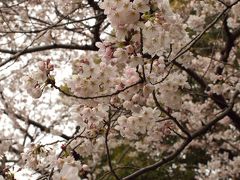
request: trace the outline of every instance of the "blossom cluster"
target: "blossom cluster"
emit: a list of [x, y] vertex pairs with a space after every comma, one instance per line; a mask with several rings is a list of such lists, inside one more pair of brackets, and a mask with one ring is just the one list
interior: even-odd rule
[[50, 70], [51, 71], [53, 71], [53, 66], [50, 62], [50, 60], [49, 58], [46, 62], [42, 61], [39, 62], [38, 66], [39, 70], [35, 72], [34, 72], [30, 75], [26, 76], [24, 79], [25, 84], [25, 88], [26, 88], [28, 93], [34, 98], [40, 98], [42, 94], [43, 90], [47, 84], [46, 82], [49, 77]]
[[[225, 54], [216, 52], [213, 47], [209, 53], [198, 55], [205, 47], [195, 47], [191, 38], [197, 38], [196, 34], [203, 31], [208, 17], [216, 14], [215, 10], [221, 11], [225, 5], [214, 2], [192, 1], [188, 4], [193, 10], [185, 19], [172, 9], [169, 0], [105, 0], [98, 3], [99, 7], [107, 17], [111, 27], [110, 36], [95, 44], [99, 51], [94, 52], [86, 52], [71, 61], [73, 71], [70, 77], [65, 79], [65, 84], [61, 87], [55, 84], [54, 77], [49, 74], [55, 69], [49, 60], [40, 62], [37, 70], [24, 78], [26, 91], [34, 98], [40, 98], [45, 87], [50, 83], [63, 94], [58, 102], [65, 105], [67, 119], [78, 128], [69, 138], [60, 155], [39, 145], [31, 145], [28, 151], [24, 152], [22, 157], [27, 167], [43, 170], [48, 166], [53, 169], [52, 179], [94, 179], [103, 172], [99, 170], [91, 172], [104, 164], [105, 156], [116, 149], [128, 146], [130, 150], [134, 149], [134, 153], [127, 154], [128, 158], [135, 156], [135, 153], [144, 153], [156, 160], [178, 148], [183, 140], [210, 122], [225, 108], [235, 90], [239, 90], [239, 69], [238, 58], [239, 44], [232, 48], [227, 62], [222, 60]], [[215, 139], [219, 140], [219, 135], [223, 130], [228, 136], [239, 137], [239, 134], [232, 132], [235, 127], [229, 125], [230, 119], [225, 117], [214, 130], [216, 134], [211, 135], [206, 141], [209, 146], [213, 155], [206, 165], [198, 164], [197, 178], [209, 178], [215, 179], [219, 176], [234, 178], [240, 176], [235, 165], [239, 166], [239, 156], [233, 156], [226, 167], [222, 162], [226, 162], [230, 158], [225, 154], [216, 155]], [[232, 10], [228, 21], [230, 32], [239, 24], [239, 2]], [[191, 147], [202, 148], [203, 141], [200, 137], [192, 143]], [[189, 41], [194, 46], [180, 56]], [[239, 100], [234, 107], [234, 112], [240, 113]], [[213, 28], [220, 32], [221, 26], [217, 23]], [[221, 47], [221, 41], [215, 43], [216, 48]], [[53, 131], [51, 125], [47, 131]], [[222, 98], [226, 98], [223, 102], [219, 102]], [[209, 5], [209, 12], [205, 9]], [[205, 43], [200, 41], [199, 46]], [[104, 166], [102, 169], [110, 170]], [[225, 148], [224, 142], [221, 146]], [[179, 55], [177, 59], [173, 58]]]

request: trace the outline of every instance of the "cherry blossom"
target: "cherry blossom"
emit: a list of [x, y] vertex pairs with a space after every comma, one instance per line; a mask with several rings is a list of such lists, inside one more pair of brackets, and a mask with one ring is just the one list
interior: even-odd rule
[[29, 2], [9, 1], [1, 2], [0, 29], [0, 113], [1, 121], [0, 146], [0, 179], [21, 179], [29, 177], [40, 179], [68, 180], [93, 179], [136, 179], [140, 176], [146, 179], [155, 179], [159, 177], [166, 179], [239, 179], [240, 149], [239, 141], [240, 133], [240, 82], [239, 41], [240, 33], [239, 12], [240, 4], [239, 0], [180, 1], [174, 0], [81, 0], [61, 1], [33, 0]]

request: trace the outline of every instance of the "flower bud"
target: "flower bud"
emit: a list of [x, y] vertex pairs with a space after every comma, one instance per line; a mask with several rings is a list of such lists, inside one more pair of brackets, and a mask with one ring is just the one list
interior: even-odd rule
[[28, 89], [28, 93], [34, 98], [37, 99], [41, 97], [42, 93], [42, 89], [40, 87], [36, 87], [34, 88]]

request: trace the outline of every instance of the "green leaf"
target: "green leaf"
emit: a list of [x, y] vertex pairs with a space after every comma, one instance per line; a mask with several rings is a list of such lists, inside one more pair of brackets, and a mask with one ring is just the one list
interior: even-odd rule
[[65, 84], [60, 86], [61, 91], [62, 91], [67, 94], [72, 94], [69, 87]]

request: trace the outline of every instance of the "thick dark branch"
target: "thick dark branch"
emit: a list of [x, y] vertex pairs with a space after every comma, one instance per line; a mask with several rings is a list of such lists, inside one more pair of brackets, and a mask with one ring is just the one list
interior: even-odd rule
[[87, 1], [90, 6], [91, 7], [96, 11], [102, 11], [102, 9], [100, 9], [100, 6], [99, 8], [98, 3], [93, 0], [87, 0]]
[[93, 43], [95, 44], [97, 42], [101, 41], [100, 36], [100, 29], [102, 24], [106, 18], [106, 15], [103, 14], [103, 15], [96, 18], [96, 22], [94, 26], [93, 25], [93, 30], [91, 31], [93, 35]]
[[[210, 98], [222, 109], [226, 108], [227, 106], [227, 104], [223, 96], [221, 95], [215, 94], [215, 93], [211, 95]], [[240, 117], [235, 111], [231, 110], [230, 110], [227, 115], [231, 118], [232, 121], [236, 128], [240, 131]]]
[[12, 50], [0, 49], [0, 52], [4, 53], [13, 54], [13, 56], [6, 60], [1, 63], [0, 62], [0, 67], [8, 63], [18, 57], [25, 54], [32, 53], [36, 52], [49, 50], [54, 49], [64, 49], [77, 50], [92, 51], [96, 51], [99, 49], [94, 45], [85, 45], [67, 44], [51, 44], [53, 45], [48, 45], [40, 46], [29, 48], [22, 50], [17, 50], [19, 51]]
[[223, 1], [225, 0], [216, 0], [219, 2], [224, 5], [224, 6], [229, 7], [229, 3], [225, 2]]
[[[221, 52], [221, 56], [220, 61], [225, 65], [227, 62], [231, 51], [234, 46], [234, 43], [237, 37], [238, 36], [233, 36], [233, 34], [231, 33], [229, 28], [227, 24], [228, 16], [226, 16], [223, 21], [223, 27], [225, 38], [225, 46], [222, 50]], [[217, 68], [216, 74], [221, 75], [224, 69], [224, 65], [223, 67], [222, 65]]]
[[69, 44], [54, 44], [50, 45], [38, 46], [30, 48], [29, 48], [23, 51], [21, 50], [12, 50], [0, 49], [0, 52], [4, 53], [15, 54], [21, 52], [21, 54], [20, 55], [42, 51], [54, 49], [62, 49], [79, 50], [85, 50], [96, 51], [99, 49], [94, 45], [85, 45]]

